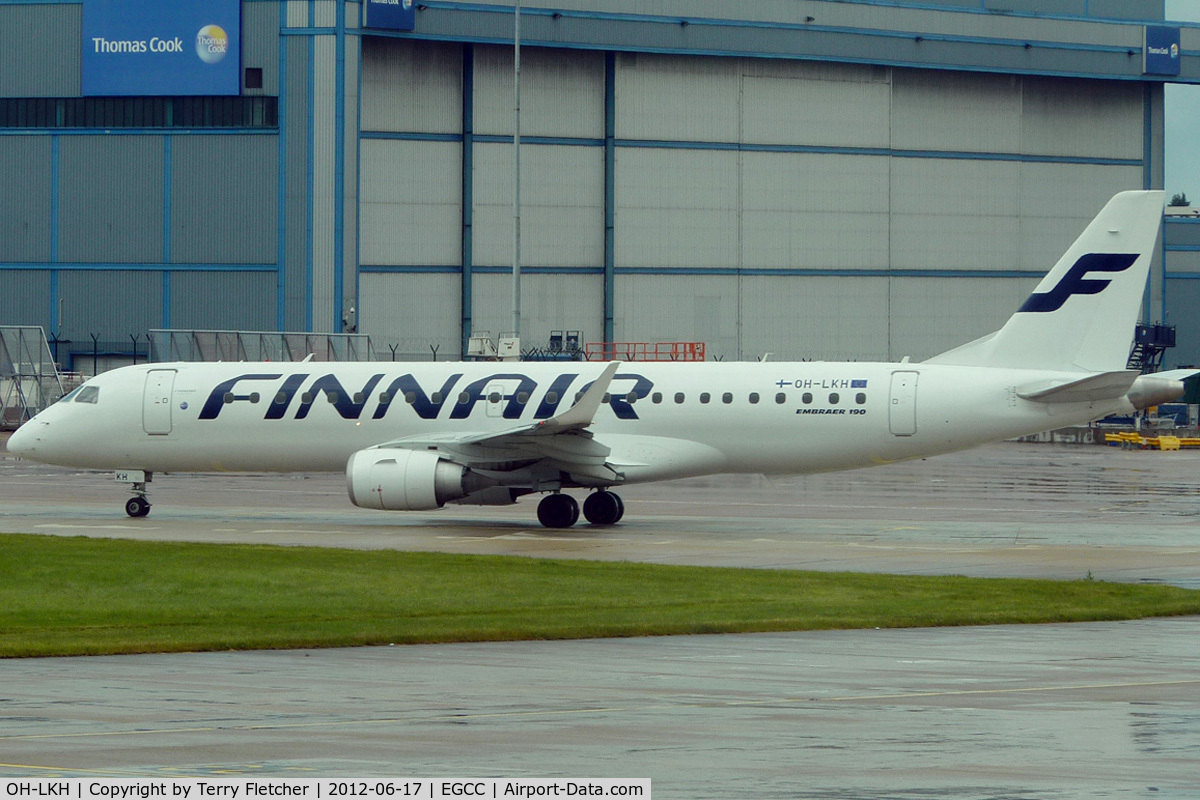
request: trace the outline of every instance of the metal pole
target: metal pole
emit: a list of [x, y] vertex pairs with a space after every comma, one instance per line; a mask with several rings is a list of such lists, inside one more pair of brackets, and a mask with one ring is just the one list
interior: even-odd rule
[[514, 187], [513, 286], [512, 330], [514, 336], [520, 338], [521, 291], [520, 287], [521, 265], [520, 182], [520, 141], [521, 137], [520, 118], [520, 30], [521, 8], [520, 0], [515, 0], [514, 33]]

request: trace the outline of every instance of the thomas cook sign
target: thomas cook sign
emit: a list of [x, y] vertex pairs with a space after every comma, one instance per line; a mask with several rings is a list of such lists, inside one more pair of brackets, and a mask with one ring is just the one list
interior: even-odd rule
[[240, 91], [240, 0], [84, 0], [82, 48], [82, 94], [86, 96], [122, 96], [237, 95]]
[[364, 27], [378, 29], [401, 31], [412, 31], [415, 27], [415, 11], [413, 5], [413, 0], [364, 0]]
[[1179, 76], [1180, 72], [1180, 28], [1163, 26], [1145, 26], [1144, 31], [1143, 66], [1143, 75]]

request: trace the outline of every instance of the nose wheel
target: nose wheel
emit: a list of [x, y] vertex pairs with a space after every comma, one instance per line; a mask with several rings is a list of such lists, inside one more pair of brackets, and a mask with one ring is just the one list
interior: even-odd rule
[[132, 497], [125, 503], [125, 511], [130, 517], [139, 518], [147, 516], [151, 509], [151, 505], [147, 498], [143, 493]]

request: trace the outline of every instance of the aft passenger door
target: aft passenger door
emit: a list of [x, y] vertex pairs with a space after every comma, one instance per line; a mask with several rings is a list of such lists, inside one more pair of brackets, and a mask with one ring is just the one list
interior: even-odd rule
[[912, 371], [897, 371], [892, 373], [889, 407], [889, 428], [892, 434], [898, 436], [910, 436], [916, 433], [916, 422], [915, 401], [919, 373]]
[[173, 384], [177, 370], [163, 369], [154, 369], [147, 372], [143, 400], [143, 426], [146, 433], [154, 435], [166, 435], [172, 431], [172, 414], [171, 409]]

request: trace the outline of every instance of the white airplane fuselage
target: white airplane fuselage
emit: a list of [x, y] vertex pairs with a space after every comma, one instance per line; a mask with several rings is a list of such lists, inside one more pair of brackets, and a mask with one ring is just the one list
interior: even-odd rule
[[[68, 403], [43, 411], [20, 435], [42, 440], [29, 444], [28, 455], [42, 461], [83, 468], [184, 472], [233, 471], [342, 471], [353, 453], [383, 442], [432, 433], [456, 435], [500, 432], [561, 411], [604, 367], [589, 362], [400, 364], [380, 363], [184, 363], [141, 365], [111, 371], [90, 382], [98, 391], [95, 403]], [[608, 459], [632, 483], [723, 472], [802, 473], [854, 468], [943, 453], [1131, 410], [1126, 400], [1046, 404], [1019, 399], [1016, 387], [1048, 376], [1042, 371], [893, 363], [721, 363], [693, 364], [633, 362], [620, 366], [590, 429], [612, 452]]]

